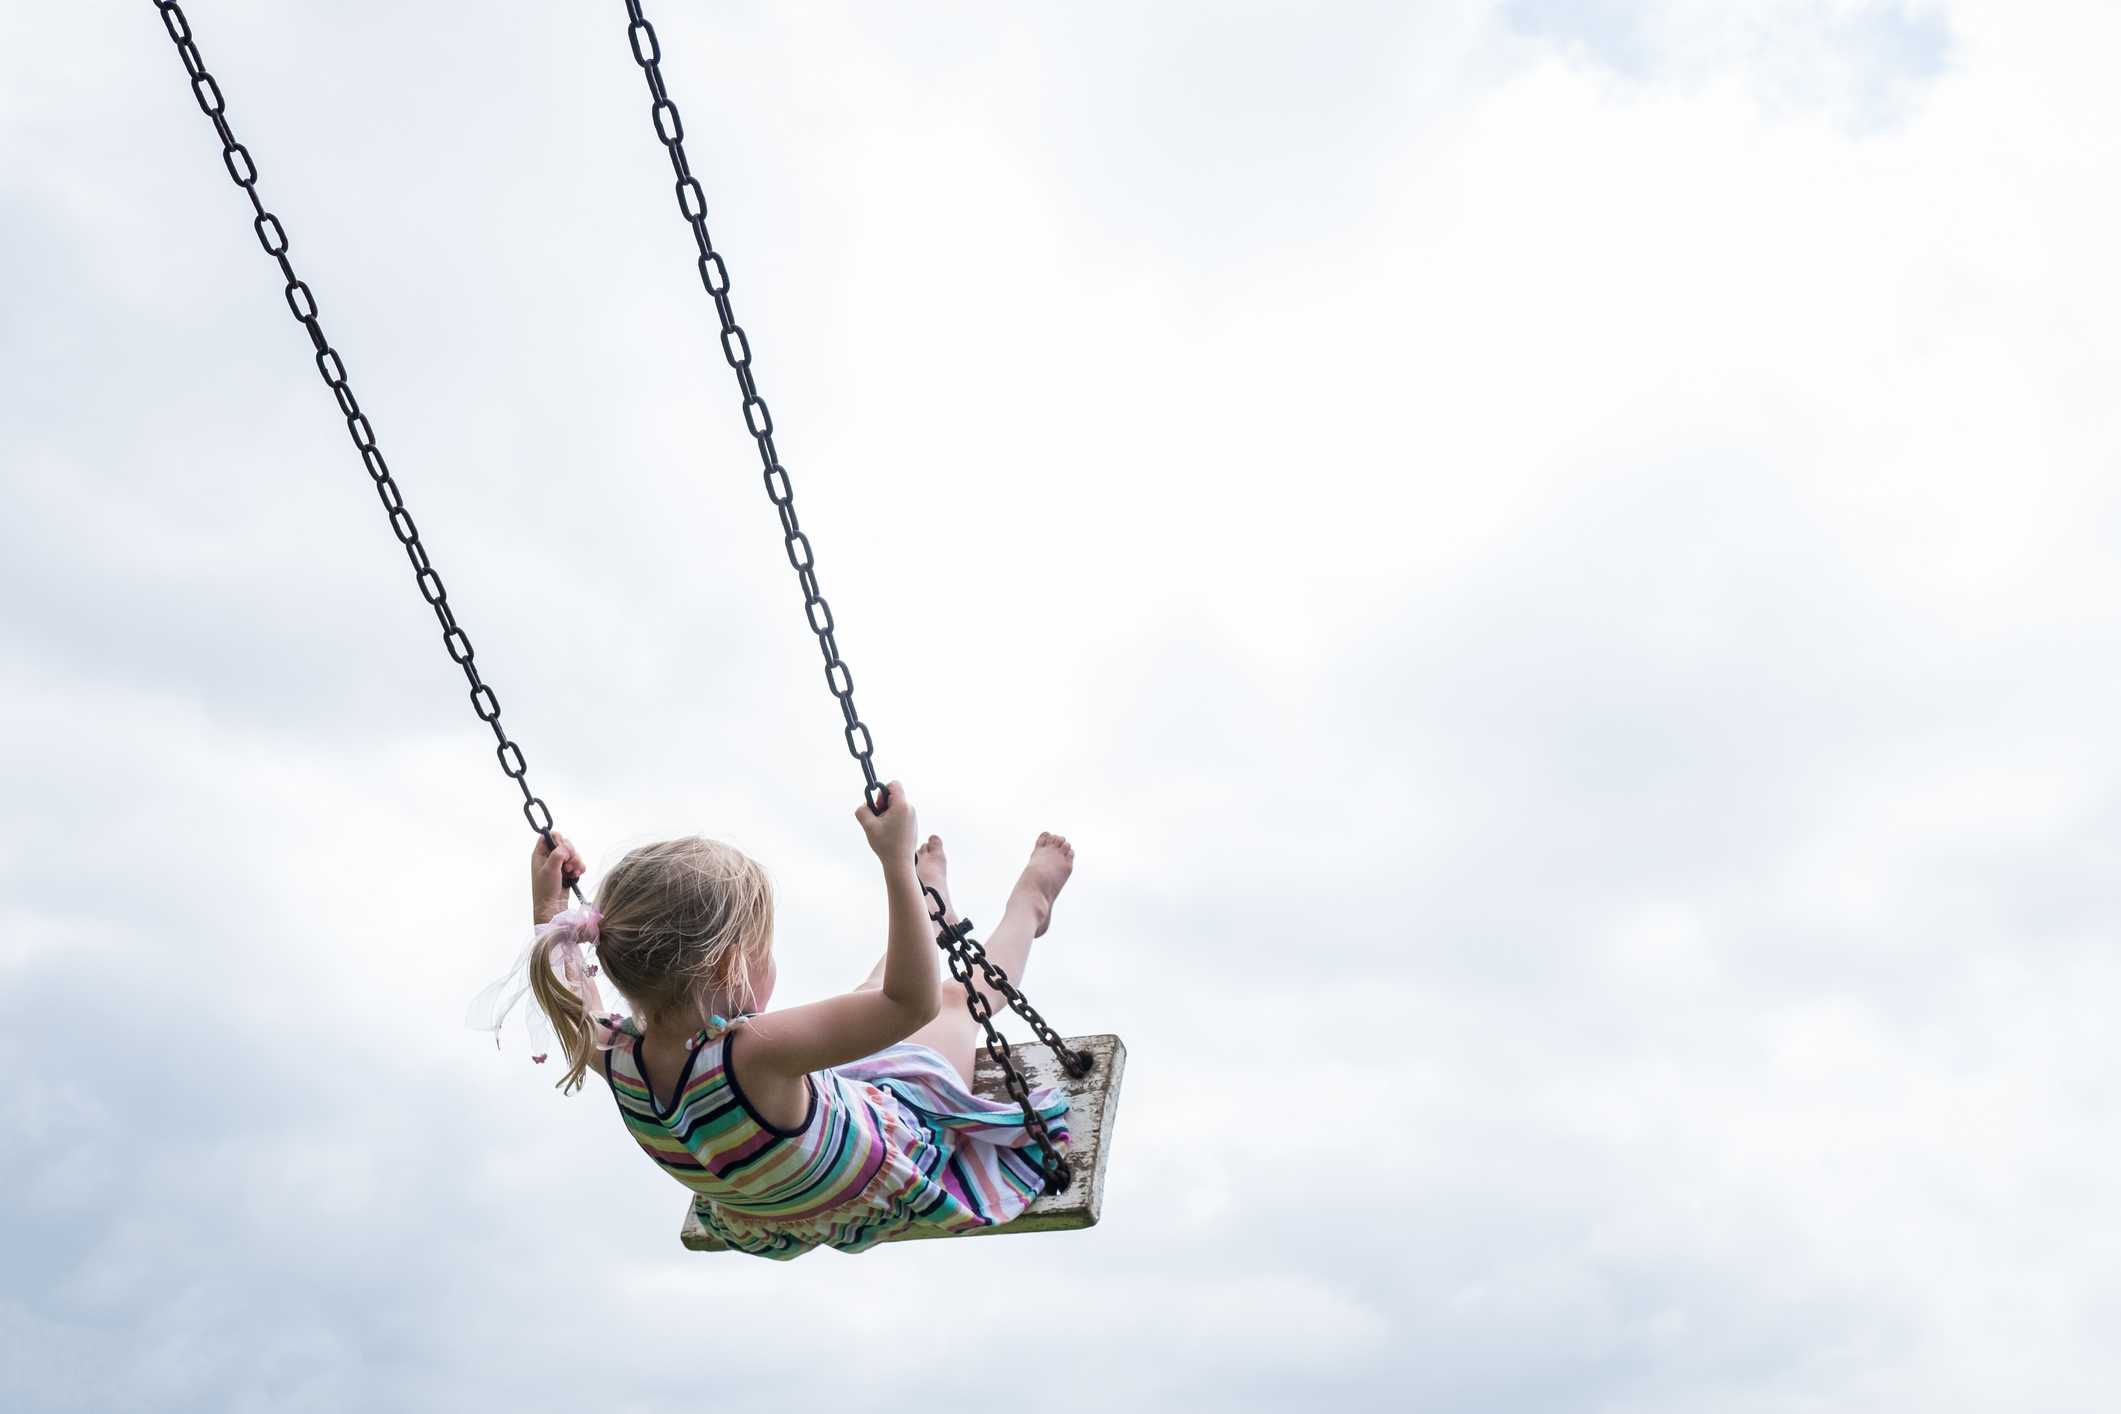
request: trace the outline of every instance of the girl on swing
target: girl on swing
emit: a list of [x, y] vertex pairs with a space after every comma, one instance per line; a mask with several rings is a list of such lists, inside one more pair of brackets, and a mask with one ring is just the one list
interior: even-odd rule
[[[535, 939], [494, 1026], [527, 987], [557, 1040], [564, 1090], [578, 1089], [592, 1067], [603, 1077], [635, 1142], [694, 1195], [695, 1214], [733, 1250], [787, 1260], [822, 1245], [853, 1253], [917, 1224], [955, 1232], [1013, 1220], [1042, 1189], [1041, 1153], [1017, 1109], [970, 1093], [978, 1030], [955, 983], [942, 977], [922, 883], [944, 897], [947, 921], [957, 921], [940, 837], [916, 847], [915, 812], [902, 784], [892, 781], [881, 815], [863, 805], [854, 812], [883, 871], [889, 919], [885, 954], [855, 991], [769, 1013], [775, 978], [772, 889], [759, 865], [732, 847], [697, 837], [649, 845], [630, 852], [604, 878], [592, 905], [563, 909], [568, 888], [585, 872], [580, 854], [562, 835], [536, 845], [531, 862]], [[1059, 835], [1041, 834], [985, 950], [1015, 980], [1073, 867], [1073, 848]], [[1066, 1145], [1066, 1098], [1048, 1090], [1032, 1099], [1056, 1144]], [[632, 1017], [605, 1011], [595, 981], [600, 970], [636, 1008]], [[583, 946], [595, 945], [597, 964], [584, 961]]]

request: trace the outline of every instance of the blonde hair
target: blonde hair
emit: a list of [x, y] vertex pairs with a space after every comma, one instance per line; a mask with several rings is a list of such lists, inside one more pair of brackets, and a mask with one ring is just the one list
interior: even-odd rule
[[[711, 839], [689, 837], [634, 848], [605, 876], [595, 898], [601, 917], [595, 946], [601, 971], [650, 1021], [682, 1015], [707, 991], [742, 997], [752, 996], [753, 969], [767, 960], [773, 937], [773, 895], [765, 870], [741, 851]], [[531, 992], [552, 1026], [568, 1066], [558, 1085], [566, 1092], [580, 1087], [596, 1047], [584, 1002], [557, 972], [551, 950], [562, 940], [552, 934], [530, 959]]]

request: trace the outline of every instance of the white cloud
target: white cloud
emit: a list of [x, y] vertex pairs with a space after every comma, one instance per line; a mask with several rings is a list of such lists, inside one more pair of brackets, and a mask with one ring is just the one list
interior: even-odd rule
[[[1739, 5], [964, 10], [672, 9], [664, 47], [880, 761], [948, 837], [968, 912], [988, 923], [1029, 833], [1066, 828], [1082, 866], [1030, 981], [1059, 1022], [1125, 1033], [1133, 1053], [1104, 1226], [1075, 1238], [939, 1244], [768, 1267], [682, 1253], [676, 1191], [628, 1150], [597, 1096], [562, 1103], [458, 1026], [463, 1003], [516, 941], [523, 830], [150, 14], [91, 36], [46, 18], [0, 55], [0, 249], [23, 278], [0, 321], [5, 828], [17, 885], [1, 935], [0, 1402], [11, 1408], [663, 1407], [713, 1385], [756, 1403], [896, 1409], [913, 1389], [1146, 1408], [2079, 1410], [2115, 1377], [2095, 1315], [2114, 1305], [2110, 1161], [2116, 575], [2112, 113], [2098, 12], [1762, 1]], [[786, 996], [847, 984], [881, 937], [846, 817], [854, 787], [613, 15], [387, 4], [344, 13], [198, 0], [192, 20], [542, 791], [597, 860], [661, 833], [707, 828], [759, 853], [781, 887]], [[1019, 1383], [1026, 1359], [1078, 1371], [1053, 1392]]]

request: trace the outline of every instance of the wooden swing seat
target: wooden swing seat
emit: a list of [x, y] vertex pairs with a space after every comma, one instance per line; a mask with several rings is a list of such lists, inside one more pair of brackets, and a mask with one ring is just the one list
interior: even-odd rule
[[[1067, 1046], [1093, 1056], [1093, 1071], [1078, 1081], [1067, 1076], [1050, 1050], [1042, 1045], [1017, 1045], [1012, 1050], [1031, 1090], [1055, 1087], [1069, 1094], [1070, 1161], [1075, 1176], [1065, 1193], [1039, 1195], [1022, 1215], [1008, 1223], [956, 1233], [915, 1227], [882, 1240], [889, 1242], [957, 1236], [976, 1236], [1075, 1230], [1094, 1226], [1100, 1219], [1107, 1158], [1126, 1062], [1126, 1048], [1116, 1034], [1066, 1038]], [[982, 1050], [978, 1056], [974, 1088], [977, 1095], [1001, 1103], [1010, 1103], [999, 1066]], [[696, 1252], [727, 1251], [726, 1244], [696, 1218], [688, 1201], [680, 1236], [683, 1246]]]

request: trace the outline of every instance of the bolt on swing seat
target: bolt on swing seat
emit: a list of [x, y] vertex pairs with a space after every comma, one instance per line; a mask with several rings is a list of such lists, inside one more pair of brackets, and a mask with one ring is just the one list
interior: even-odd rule
[[[1007, 1223], [954, 1233], [918, 1225], [883, 1239], [888, 1242], [962, 1236], [1000, 1235], [1078, 1230], [1096, 1225], [1101, 1217], [1105, 1171], [1126, 1061], [1126, 1047], [1116, 1034], [1067, 1038], [1067, 1048], [1091, 1056], [1094, 1068], [1082, 1079], [1071, 1078], [1051, 1051], [1040, 1047], [1017, 1048], [1020, 1072], [1031, 1089], [1057, 1088], [1067, 1093], [1070, 1102], [1068, 1163], [1074, 1175], [1066, 1191], [1041, 1193], [1019, 1217]], [[986, 1051], [981, 1051], [975, 1073], [974, 1092], [980, 1097], [1005, 1103], [1009, 1100], [1001, 1068]], [[688, 1202], [680, 1232], [681, 1244], [695, 1252], [727, 1251], [723, 1241], [701, 1222]]]

